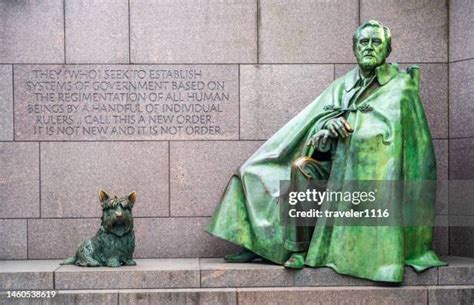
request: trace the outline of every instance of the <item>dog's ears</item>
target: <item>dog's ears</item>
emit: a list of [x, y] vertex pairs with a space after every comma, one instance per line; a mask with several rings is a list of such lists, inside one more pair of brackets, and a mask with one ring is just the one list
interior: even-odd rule
[[131, 205], [132, 206], [133, 206], [136, 200], [136, 197], [137, 195], [135, 191], [131, 192], [128, 196], [128, 199]]
[[105, 201], [109, 199], [110, 197], [105, 191], [101, 190], [99, 194], [99, 199], [102, 206], [103, 206]]

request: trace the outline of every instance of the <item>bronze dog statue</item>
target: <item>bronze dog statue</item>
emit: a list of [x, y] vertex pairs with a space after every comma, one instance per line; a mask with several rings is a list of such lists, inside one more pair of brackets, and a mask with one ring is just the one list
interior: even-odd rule
[[60, 264], [66, 265], [73, 264], [80, 266], [95, 267], [99, 266], [118, 267], [122, 265], [128, 265], [126, 266], [137, 265], [133, 258], [133, 254], [135, 246], [135, 240], [133, 226], [132, 208], [136, 200], [136, 194], [134, 191], [125, 197], [109, 196], [105, 191], [101, 191], [99, 197], [103, 213], [101, 218], [102, 222], [100, 228], [94, 237], [83, 242], [79, 247], [74, 256], [67, 259]]

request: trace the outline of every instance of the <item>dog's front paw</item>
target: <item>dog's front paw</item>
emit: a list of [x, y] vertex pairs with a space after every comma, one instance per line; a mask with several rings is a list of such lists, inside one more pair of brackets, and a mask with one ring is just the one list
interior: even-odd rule
[[127, 260], [123, 263], [127, 266], [135, 266], [136, 264], [136, 263], [133, 259], [129, 259]]
[[121, 264], [119, 260], [115, 258], [111, 258], [113, 259], [108, 259], [106, 262], [106, 266], [109, 267], [117, 267], [121, 266]]

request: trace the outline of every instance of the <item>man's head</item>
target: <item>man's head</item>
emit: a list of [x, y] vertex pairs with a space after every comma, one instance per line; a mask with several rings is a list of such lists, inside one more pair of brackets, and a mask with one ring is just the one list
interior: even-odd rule
[[379, 22], [374, 20], [369, 20], [358, 27], [353, 36], [353, 50], [360, 68], [365, 71], [370, 71], [383, 64], [391, 51], [391, 38], [390, 29]]

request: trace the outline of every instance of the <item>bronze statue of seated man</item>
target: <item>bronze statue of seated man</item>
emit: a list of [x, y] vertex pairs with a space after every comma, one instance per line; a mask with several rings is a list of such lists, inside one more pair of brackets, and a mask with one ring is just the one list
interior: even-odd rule
[[[260, 257], [289, 268], [316, 267], [330, 267], [340, 273], [377, 281], [402, 282], [406, 264], [419, 271], [432, 267], [445, 265], [432, 250], [432, 227], [425, 225], [406, 225], [401, 223], [407, 219], [432, 219], [434, 215], [435, 191], [422, 193], [413, 186], [399, 194], [384, 194], [392, 203], [401, 221], [400, 225], [350, 226], [326, 223], [324, 219], [315, 226], [298, 226], [293, 223], [283, 221], [280, 211], [282, 194], [289, 190], [280, 189], [280, 182], [290, 180], [292, 187], [299, 187], [309, 180], [324, 181], [336, 189], [342, 187], [344, 181], [400, 181], [408, 185], [412, 181], [436, 181], [436, 172], [434, 148], [419, 94], [419, 74], [417, 66], [402, 72], [397, 65], [385, 62], [391, 51], [391, 31], [379, 22], [371, 20], [358, 27], [353, 36], [353, 50], [359, 66], [336, 80], [318, 97], [263, 144], [238, 170], [231, 178], [224, 194], [207, 228], [207, 232], [244, 248], [243, 252], [226, 256], [227, 262], [249, 262]], [[426, 206], [421, 212], [412, 206]], [[328, 205], [322, 204], [321, 209], [326, 209]]]

